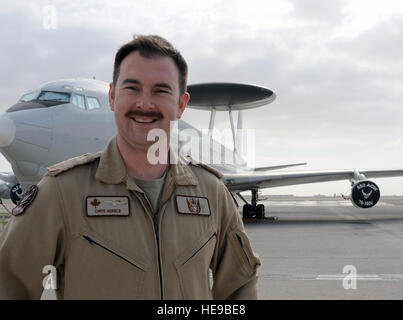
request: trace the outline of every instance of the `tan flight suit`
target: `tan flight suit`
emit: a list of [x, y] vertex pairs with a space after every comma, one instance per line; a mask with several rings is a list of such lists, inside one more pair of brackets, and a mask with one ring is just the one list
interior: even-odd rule
[[[49, 172], [38, 185], [39, 190], [33, 202], [19, 215], [12, 218], [0, 236], [0, 299], [39, 299], [43, 291], [44, 267], [52, 264], [57, 270], [57, 295], [59, 299], [257, 299], [257, 268], [261, 263], [252, 251], [237, 209], [229, 192], [220, 178], [220, 174], [202, 164], [191, 164], [180, 155], [177, 165], [170, 165], [161, 198], [158, 214], [153, 216], [149, 203], [143, 192], [127, 175], [124, 163], [118, 150], [115, 136], [104, 151], [94, 155], [86, 155], [69, 160], [48, 168]], [[121, 198], [112, 204], [130, 210], [122, 215], [88, 215], [100, 203], [112, 196]], [[185, 200], [196, 205], [196, 210], [188, 205], [188, 209], [182, 209]], [[211, 268], [214, 281], [210, 289], [209, 268]], [[128, 199], [128, 204], [122, 205], [121, 199]]]

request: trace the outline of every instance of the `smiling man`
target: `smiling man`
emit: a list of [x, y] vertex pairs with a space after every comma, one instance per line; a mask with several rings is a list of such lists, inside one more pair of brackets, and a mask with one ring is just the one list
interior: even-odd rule
[[[0, 298], [35, 299], [40, 298], [43, 288], [43, 270], [51, 270], [50, 279], [60, 299], [257, 299], [257, 268], [261, 263], [252, 250], [236, 205], [217, 171], [201, 163], [194, 163], [170, 150], [169, 141], [171, 122], [180, 118], [189, 100], [189, 95], [186, 91], [187, 65], [180, 53], [166, 40], [158, 36], [139, 36], [120, 48], [115, 57], [114, 72], [109, 94], [110, 106], [115, 115], [117, 134], [100, 153], [74, 158], [48, 168], [48, 173], [37, 186], [32, 186], [23, 197], [21, 204], [13, 210], [14, 216], [0, 236]], [[167, 136], [166, 152], [159, 163], [151, 163], [148, 158], [148, 150], [153, 142], [147, 138], [153, 130], [162, 130]]]
[[[118, 130], [117, 141], [118, 146], [129, 172], [132, 176], [150, 179], [157, 178], [161, 176], [168, 159], [157, 165], [151, 165], [147, 158], [148, 148], [152, 142], [146, 140], [151, 129], [162, 129], [167, 135], [167, 142], [169, 141], [171, 121], [179, 119], [184, 111], [190, 95], [185, 91], [187, 71], [186, 61], [179, 55], [173, 58], [156, 53], [146, 47], [140, 51], [136, 50], [124, 56], [127, 51], [135, 48], [136, 44], [129, 44], [116, 55], [115, 69], [113, 82], [110, 86], [109, 96], [111, 109], [115, 112], [115, 117]], [[158, 37], [153, 37], [154, 45], [165, 45], [167, 52], [170, 48]], [[139, 43], [143, 38], [138, 38]]]

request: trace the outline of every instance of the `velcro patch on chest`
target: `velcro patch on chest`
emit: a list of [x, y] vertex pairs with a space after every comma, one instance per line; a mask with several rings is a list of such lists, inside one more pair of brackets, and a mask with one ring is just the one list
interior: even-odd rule
[[190, 214], [195, 215], [210, 216], [211, 214], [209, 203], [208, 199], [204, 197], [187, 196], [183, 195], [177, 195], [176, 198], [176, 203], [178, 212], [182, 214]]
[[130, 207], [129, 198], [126, 196], [88, 196], [86, 199], [86, 213], [88, 217], [119, 216], [130, 216]]

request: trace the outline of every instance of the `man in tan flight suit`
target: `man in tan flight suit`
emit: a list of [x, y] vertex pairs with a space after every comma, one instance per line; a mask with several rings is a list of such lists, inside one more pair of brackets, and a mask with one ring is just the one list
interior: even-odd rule
[[[113, 81], [110, 85], [109, 98], [117, 126], [117, 134], [102, 152], [80, 156], [48, 168], [48, 173], [37, 186], [32, 186], [13, 210], [14, 216], [0, 235], [0, 299], [39, 299], [42, 293], [45, 274], [53, 268], [57, 276], [51, 279], [59, 299], [257, 299], [257, 271], [260, 261], [253, 253], [236, 206], [219, 173], [210, 167], [178, 155], [171, 150], [162, 155], [164, 161], [150, 163], [147, 151], [153, 142], [147, 141], [147, 134], [153, 129], [162, 129], [170, 139], [170, 122], [180, 118], [189, 99], [186, 89], [187, 65], [181, 54], [164, 39], [157, 36], [139, 36], [123, 46], [116, 53]], [[213, 274], [213, 284], [210, 288], [209, 269]]]

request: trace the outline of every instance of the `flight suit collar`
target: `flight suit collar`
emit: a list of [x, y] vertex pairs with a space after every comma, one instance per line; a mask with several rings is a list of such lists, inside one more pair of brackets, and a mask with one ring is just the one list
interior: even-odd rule
[[103, 151], [101, 155], [99, 165], [96, 174], [96, 179], [109, 184], [117, 184], [122, 182], [126, 180], [127, 173], [126, 172], [126, 168], [117, 145], [116, 136], [114, 136], [109, 142], [106, 147]]
[[[141, 191], [137, 185], [136, 186], [133, 180], [128, 178], [127, 170], [117, 145], [117, 141], [116, 136], [114, 136], [103, 151], [101, 155], [99, 165], [96, 174], [96, 178], [101, 181], [110, 184], [117, 184], [125, 182], [129, 189], [139, 189], [138, 191]], [[198, 185], [198, 182], [194, 174], [189, 166], [190, 161], [179, 155], [170, 148], [170, 167], [167, 174], [169, 178], [173, 178], [176, 185]]]

